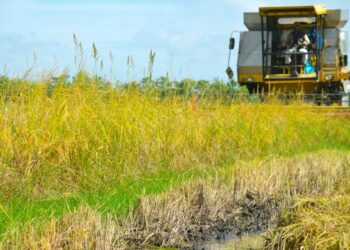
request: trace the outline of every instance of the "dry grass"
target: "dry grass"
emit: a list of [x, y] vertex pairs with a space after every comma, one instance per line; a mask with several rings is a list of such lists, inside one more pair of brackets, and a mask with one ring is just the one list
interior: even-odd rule
[[39, 228], [32, 225], [32, 223], [28, 223], [22, 228], [14, 228], [7, 233], [2, 243], [1, 249], [70, 249], [74, 250], [87, 249], [116, 249], [115, 241], [117, 234], [117, 225], [111, 217], [102, 218], [98, 212], [88, 207], [82, 207], [74, 212], [69, 213], [60, 219], [52, 219], [51, 222]]
[[298, 198], [295, 205], [284, 213], [279, 224], [279, 227], [268, 235], [268, 247], [276, 249], [298, 249], [302, 248], [319, 250], [324, 249], [350, 249], [350, 197], [347, 195], [337, 196], [306, 197]]

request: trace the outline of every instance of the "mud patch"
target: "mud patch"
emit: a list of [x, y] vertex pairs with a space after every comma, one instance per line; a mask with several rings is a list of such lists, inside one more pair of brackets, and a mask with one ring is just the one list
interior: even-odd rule
[[275, 199], [264, 197], [257, 192], [247, 192], [244, 196], [237, 200], [235, 205], [234, 203], [231, 212], [227, 209], [227, 217], [225, 221], [221, 220], [211, 221], [207, 231], [202, 234], [200, 242], [195, 243], [192, 247], [184, 249], [198, 250], [211, 248], [211, 244], [207, 243], [211, 241], [224, 243], [222, 242], [232, 240], [238, 238], [244, 235], [256, 235], [266, 231], [275, 225], [277, 221], [277, 216], [279, 213], [279, 205]]
[[199, 242], [195, 243], [192, 247], [185, 249], [197, 250], [208, 249], [212, 249], [213, 245], [212, 243], [219, 243], [222, 245], [226, 242], [231, 241], [235, 239], [239, 239], [244, 236], [249, 235], [258, 235], [272, 228], [276, 223], [277, 214], [279, 213], [279, 207], [274, 199], [266, 198], [262, 198], [259, 193], [248, 192], [243, 199], [238, 201], [238, 204], [234, 207], [235, 213], [228, 213], [228, 216], [225, 222], [220, 220], [212, 222], [212, 226], [208, 230], [208, 234], [203, 234]]
[[249, 191], [239, 194], [220, 185], [205, 187], [200, 183], [195, 187], [191, 186], [170, 194], [166, 197], [154, 197], [148, 198], [142, 201], [139, 207], [124, 227], [125, 228], [133, 229], [123, 233], [126, 245], [134, 247], [147, 246], [170, 247], [190, 250], [205, 249], [208, 241], [215, 241], [229, 239], [233, 237], [249, 234], [255, 234], [266, 231], [274, 226], [277, 222], [281, 206], [281, 202], [276, 198], [266, 196], [256, 191]]

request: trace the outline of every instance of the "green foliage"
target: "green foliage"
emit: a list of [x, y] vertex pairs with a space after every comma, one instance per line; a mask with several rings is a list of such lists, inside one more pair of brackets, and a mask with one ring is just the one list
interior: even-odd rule
[[196, 81], [195, 81], [191, 79], [185, 79], [181, 81], [176, 83], [176, 92], [180, 95], [187, 96], [187, 97], [191, 95], [192, 94], [194, 89], [195, 89]]

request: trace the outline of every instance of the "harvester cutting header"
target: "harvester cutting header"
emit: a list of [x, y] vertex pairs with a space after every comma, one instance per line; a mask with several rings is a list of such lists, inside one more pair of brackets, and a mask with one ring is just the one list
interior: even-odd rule
[[[261, 7], [257, 13], [244, 13], [244, 23], [249, 31], [240, 32], [240, 40], [237, 67], [238, 83], [247, 87], [250, 93], [277, 91], [281, 93], [290, 94], [302, 93], [308, 95], [314, 95], [326, 93], [332, 95], [332, 102], [347, 103], [350, 90], [350, 73], [348, 67], [348, 35], [347, 31], [342, 30], [348, 21], [348, 10], [328, 10], [325, 5], [313, 5], [311, 6], [269, 7]], [[230, 51], [234, 49], [235, 40], [232, 35], [230, 42]], [[231, 79], [233, 75], [230, 66], [227, 71]]]

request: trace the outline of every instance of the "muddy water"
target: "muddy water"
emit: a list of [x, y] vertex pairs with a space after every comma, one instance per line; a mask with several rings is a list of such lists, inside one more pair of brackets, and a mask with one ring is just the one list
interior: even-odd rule
[[231, 240], [223, 241], [211, 242], [207, 244], [203, 245], [201, 249], [210, 250], [238, 250], [247, 249], [252, 250], [263, 249], [264, 245], [264, 240], [262, 236], [257, 235], [255, 236], [244, 236], [239, 238], [235, 238]]

